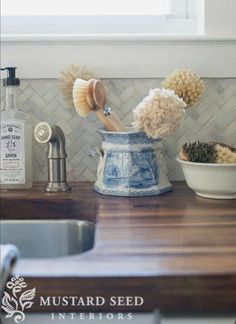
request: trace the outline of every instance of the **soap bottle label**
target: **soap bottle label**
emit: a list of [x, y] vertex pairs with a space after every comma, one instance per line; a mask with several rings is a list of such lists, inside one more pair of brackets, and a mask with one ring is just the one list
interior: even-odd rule
[[14, 184], [25, 183], [25, 154], [24, 149], [25, 151], [24, 142], [24, 122], [17, 120], [12, 121], [5, 121], [1, 122], [1, 175], [0, 182], [3, 184]]

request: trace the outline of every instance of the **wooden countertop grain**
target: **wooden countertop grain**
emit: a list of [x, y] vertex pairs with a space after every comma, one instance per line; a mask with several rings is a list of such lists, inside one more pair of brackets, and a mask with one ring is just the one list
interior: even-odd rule
[[[93, 191], [91, 183], [72, 183], [73, 192], [69, 193], [50, 194], [41, 192], [42, 184], [36, 184], [31, 190], [11, 191], [1, 191], [1, 219], [60, 219], [64, 218], [85, 219], [96, 222], [96, 236], [94, 248], [86, 253], [63, 258], [45, 259], [21, 259], [14, 271], [26, 278], [30, 285], [37, 286], [41, 295], [60, 295], [60, 287], [63, 287], [63, 295], [73, 295], [79, 290], [81, 295], [122, 295], [127, 294], [144, 296], [145, 302], [140, 310], [148, 310], [156, 308], [170, 312], [183, 310], [201, 312], [212, 311], [221, 313], [236, 311], [236, 200], [212, 200], [198, 197], [182, 182], [175, 182], [173, 192], [156, 197], [140, 197], [134, 198], [103, 196]], [[106, 304], [106, 309], [111, 309]]]

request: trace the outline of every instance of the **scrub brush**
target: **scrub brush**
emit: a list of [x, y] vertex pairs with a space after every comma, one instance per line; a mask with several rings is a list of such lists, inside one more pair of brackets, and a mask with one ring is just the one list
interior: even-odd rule
[[216, 143], [216, 146], [215, 146], [217, 153], [217, 163], [236, 163], [236, 148], [230, 146], [222, 143]]
[[197, 141], [198, 142], [194, 142], [186, 143], [183, 145], [179, 154], [180, 159], [187, 161], [201, 163], [216, 163], [217, 159], [217, 154], [214, 143], [209, 143]]
[[92, 71], [88, 70], [85, 66], [81, 66], [73, 64], [72, 64], [60, 72], [60, 76], [58, 80], [58, 88], [62, 94], [64, 99], [70, 107], [74, 107], [72, 93], [73, 86], [76, 79], [80, 78], [86, 80], [88, 80], [96, 77]]
[[80, 79], [76, 79], [74, 83], [72, 92], [73, 100], [74, 105], [76, 110], [81, 116], [85, 117], [92, 111], [94, 111], [103, 124], [107, 131], [123, 132], [127, 130], [126, 129], [116, 114], [112, 112], [110, 108], [106, 106], [107, 100], [106, 88], [103, 82], [99, 80], [91, 79], [87, 81]]
[[226, 144], [218, 142], [203, 142], [197, 141], [199, 142], [195, 142], [185, 143], [182, 147], [179, 154], [180, 159], [187, 161], [201, 163], [236, 163], [236, 149]]

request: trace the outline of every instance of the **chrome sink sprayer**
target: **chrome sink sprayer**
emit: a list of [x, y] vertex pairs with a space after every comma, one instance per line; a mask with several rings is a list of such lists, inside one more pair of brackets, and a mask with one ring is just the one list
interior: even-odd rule
[[64, 191], [62, 192], [70, 191], [71, 189], [68, 184], [66, 180], [66, 158], [67, 156], [65, 148], [65, 138], [64, 134], [62, 130], [59, 126], [55, 125], [51, 126], [48, 122], [41, 122], [36, 125], [34, 132], [34, 136], [36, 140], [40, 143], [48, 143], [48, 150], [47, 154], [48, 162], [48, 184], [44, 187], [44, 191], [49, 192], [57, 192]]

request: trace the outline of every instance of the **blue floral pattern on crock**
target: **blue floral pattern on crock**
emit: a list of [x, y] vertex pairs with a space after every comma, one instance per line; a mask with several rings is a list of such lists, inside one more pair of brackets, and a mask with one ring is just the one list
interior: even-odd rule
[[159, 173], [155, 152], [151, 149], [149, 150], [143, 150], [139, 152], [113, 152], [107, 152], [104, 172], [104, 176], [103, 180], [105, 185], [110, 188], [121, 186], [125, 188], [148, 188], [158, 183]]

